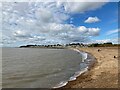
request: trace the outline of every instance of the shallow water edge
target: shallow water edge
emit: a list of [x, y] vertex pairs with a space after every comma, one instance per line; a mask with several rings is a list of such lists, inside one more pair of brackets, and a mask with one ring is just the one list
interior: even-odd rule
[[67, 85], [70, 81], [73, 81], [77, 79], [77, 77], [81, 76], [81, 75], [86, 73], [93, 67], [96, 62], [96, 58], [91, 54], [87, 52], [82, 51], [76, 48], [69, 48], [79, 53], [80, 54], [82, 54], [82, 63], [80, 63], [80, 67], [82, 67], [79, 71], [75, 72], [73, 76], [68, 79], [70, 80], [66, 81], [63, 81], [58, 84], [54, 87], [52, 88], [57, 89], [58, 89], [63, 87]]

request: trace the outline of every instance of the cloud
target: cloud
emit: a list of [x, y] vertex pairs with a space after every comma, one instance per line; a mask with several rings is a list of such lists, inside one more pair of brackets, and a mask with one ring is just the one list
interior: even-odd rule
[[[105, 2], [89, 2], [87, 3], [83, 0], [80, 2], [73, 2], [72, 3], [70, 2], [65, 3], [67, 2], [64, 3], [60, 3], [59, 6], [62, 5], [63, 5], [66, 12], [74, 14], [77, 13], [83, 13], [87, 11], [94, 10], [95, 10], [101, 7], [105, 4], [107, 3]], [[108, 0], [106, 0], [106, 1], [107, 1]], [[83, 2], [82, 3], [82, 1], [83, 1]]]
[[92, 23], [99, 22], [101, 20], [97, 17], [89, 17], [88, 19], [83, 22], [88, 23]]
[[110, 35], [118, 33], [117, 34], [120, 32], [120, 29], [114, 29], [116, 30], [111, 30], [106, 33], [106, 35]]
[[[93, 36], [98, 36], [100, 32], [100, 28], [96, 27], [94, 28], [83, 26], [76, 26], [73, 24], [69, 24], [65, 21], [71, 18], [71, 14], [74, 14], [88, 11], [89, 10], [94, 10], [102, 6], [104, 4], [100, 4], [98, 5], [99, 7], [95, 6], [94, 9], [88, 9], [89, 5], [91, 8], [91, 5], [96, 5], [97, 3], [91, 4], [93, 3], [86, 3], [84, 7], [83, 4], [84, 3], [78, 3], [63, 2], [58, 4], [57, 2], [35, 2], [29, 3], [25, 2], [19, 3], [21, 2], [17, 3], [3, 3], [3, 5], [2, 10], [3, 8], [2, 16], [4, 16], [2, 20], [2, 25], [3, 23], [2, 30], [3, 28], [2, 37], [4, 46], [24, 44], [53, 44], [62, 43], [60, 44], [75, 42], [88, 42], [89, 40], [89, 36], [95, 37]], [[73, 8], [69, 6], [69, 4], [73, 6]]]
[[17, 39], [17, 37], [20, 38], [28, 38], [33, 37], [28, 33], [24, 31], [18, 30], [13, 33], [13, 34]]
[[97, 40], [95, 41], [99, 43], [103, 43], [112, 42], [114, 44], [120, 44], [120, 38], [114, 38], [112, 39], [107, 39], [101, 40]]
[[102, 40], [95, 40], [91, 42], [93, 43], [104, 43], [111, 42], [111, 39], [104, 39]]
[[100, 31], [100, 28], [87, 28], [84, 26], [80, 26], [79, 25], [78, 30], [81, 34], [85, 34], [89, 36], [98, 36]]
[[88, 32], [88, 29], [84, 26], [79, 26], [78, 29], [79, 32], [84, 33]]
[[89, 35], [94, 36], [98, 36], [100, 32], [100, 28], [88, 28], [89, 32]]
[[49, 22], [52, 18], [52, 13], [48, 10], [45, 8], [39, 8], [35, 11], [35, 15], [37, 19], [43, 22]]
[[101, 44], [102, 43], [112, 42], [114, 44], [120, 44], [120, 38], [114, 38], [108, 39], [110, 38], [106, 39], [100, 39], [94, 40], [96, 39], [91, 39], [85, 44], [97, 43]]

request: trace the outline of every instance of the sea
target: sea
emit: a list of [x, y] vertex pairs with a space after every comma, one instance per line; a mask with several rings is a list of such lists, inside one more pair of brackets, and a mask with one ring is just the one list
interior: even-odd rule
[[94, 58], [89, 54], [85, 52], [80, 51], [76, 49], [52, 49], [34, 48], [2, 48], [2, 88], [59, 88], [64, 86], [69, 82], [74, 80], [83, 73], [87, 72], [90, 65], [94, 62]]

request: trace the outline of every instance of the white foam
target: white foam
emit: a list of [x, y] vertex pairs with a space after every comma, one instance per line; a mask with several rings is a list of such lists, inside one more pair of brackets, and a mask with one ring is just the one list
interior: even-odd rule
[[58, 85], [57, 85], [54, 87], [52, 88], [59, 88], [64, 86], [69, 82], [65, 81], [60, 82]]
[[85, 59], [86, 61], [88, 54], [84, 52], [83, 52], [81, 52], [82, 56], [82, 61], [83, 63]]
[[87, 67], [83, 69], [82, 70], [75, 73], [75, 77], [77, 77], [84, 73], [88, 71], [88, 67]]
[[70, 81], [76, 80], [77, 77], [84, 73], [88, 71], [88, 67], [85, 68], [77, 72], [75, 72], [74, 76], [70, 77], [70, 78], [69, 82]]
[[81, 52], [77, 49], [72, 49], [75, 51], [80, 53]]
[[75, 51], [81, 54], [82, 54], [82, 61], [83, 63], [86, 58], [87, 60], [88, 54], [85, 52], [81, 52], [81, 51], [77, 49], [72, 49]]
[[70, 77], [69, 81], [73, 81], [76, 80], [76, 77], [72, 76], [73, 77]]
[[69, 77], [71, 78], [67, 81], [63, 81], [58, 84], [54, 87], [52, 88], [59, 88], [64, 86], [67, 85], [68, 81], [73, 81], [74, 79], [75, 81], [77, 77], [84, 73], [88, 71], [88, 67], [85, 68], [77, 72], [75, 72], [75, 74], [71, 77]]

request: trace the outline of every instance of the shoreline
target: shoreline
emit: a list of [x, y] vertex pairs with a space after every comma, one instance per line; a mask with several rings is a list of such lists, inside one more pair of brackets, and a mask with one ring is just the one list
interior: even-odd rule
[[[86, 73], [82, 74], [79, 76], [78, 76], [76, 80], [68, 82], [68, 84], [62, 87], [61, 88], [61, 89], [68, 88], [118, 88], [118, 57], [120, 57], [118, 54], [118, 48], [116, 47], [97, 47], [91, 48], [85, 47], [87, 48], [75, 48], [81, 51], [89, 53], [95, 57], [97, 61]], [[102, 51], [98, 52], [98, 50], [99, 49]], [[113, 57], [116, 56], [116, 58]]]
[[[61, 82], [60, 81], [60, 85], [59, 83], [58, 86], [53, 87], [53, 89], [58, 89], [66, 87], [66, 85], [70, 83], [71, 82], [76, 81], [78, 77], [80, 77], [84, 74], [89, 72], [89, 70], [91, 70], [95, 64], [96, 62], [96, 58], [90, 53], [82, 51], [76, 48], [67, 48], [78, 53], [82, 55], [82, 63], [81, 61], [80, 66], [81, 70], [75, 72], [74, 75], [69, 78], [69, 80], [64, 82], [65, 83]], [[81, 65], [82, 65], [82, 66], [81, 67]], [[63, 84], [61, 84], [61, 83], [62, 83]]]

